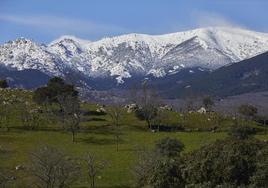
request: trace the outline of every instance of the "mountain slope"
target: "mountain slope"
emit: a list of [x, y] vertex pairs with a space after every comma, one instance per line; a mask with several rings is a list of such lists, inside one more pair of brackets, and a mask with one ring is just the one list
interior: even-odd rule
[[112, 79], [119, 83], [123, 83], [128, 79], [140, 77], [143, 78], [149, 75], [156, 77], [163, 77], [178, 72], [183, 69], [188, 68], [199, 67], [205, 69], [215, 70], [222, 66], [241, 61], [268, 51], [268, 34], [255, 32], [236, 28], [228, 28], [216, 27], [214, 28], [203, 28], [190, 31], [155, 36], [151, 35], [137, 34], [131, 34], [108, 38], [93, 42], [79, 39], [74, 37], [64, 36], [54, 41], [47, 45], [39, 45], [27, 39], [18, 39], [7, 43], [0, 46], [0, 65], [17, 70], [33, 69], [38, 70], [50, 76], [66, 76], [67, 71], [76, 74], [81, 74], [82, 78], [108, 80]]
[[10, 87], [20, 88], [31, 89], [39, 87], [43, 85], [46, 85], [47, 81], [51, 78], [49, 76], [45, 74], [38, 70], [29, 69], [25, 70], [11, 70], [4, 67], [0, 67], [0, 79], [5, 79], [7, 80]]
[[244, 93], [266, 91], [268, 91], [268, 52], [265, 53], [241, 62], [220, 68], [212, 72], [208, 72], [204, 75], [192, 78], [185, 82], [181, 84], [174, 84], [173, 87], [168, 90], [165, 90], [164, 95], [171, 97], [185, 96], [191, 94], [199, 95], [203, 95], [207, 94], [217, 96], [225, 96], [236, 95]]

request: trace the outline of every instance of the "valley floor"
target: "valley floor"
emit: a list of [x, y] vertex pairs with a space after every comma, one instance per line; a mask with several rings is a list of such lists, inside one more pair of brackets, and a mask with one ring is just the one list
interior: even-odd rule
[[[8, 151], [0, 162], [2, 166], [10, 167], [14, 168], [19, 165], [25, 166], [29, 161], [29, 154], [40, 146], [47, 145], [53, 146], [59, 148], [71, 156], [77, 158], [85, 156], [86, 152], [92, 152], [98, 158], [107, 160], [109, 164], [105, 171], [97, 178], [97, 187], [108, 188], [125, 187], [129, 187], [133, 184], [131, 170], [136, 157], [135, 151], [136, 153], [137, 148], [148, 147], [152, 147], [155, 142], [156, 141], [167, 136], [176, 138], [180, 140], [185, 144], [186, 148], [185, 152], [189, 152], [198, 148], [205, 144], [210, 143], [218, 139], [222, 139], [226, 137], [226, 133], [222, 132], [218, 133], [204, 132], [194, 132], [188, 133], [184, 132], [170, 133], [155, 133], [136, 130], [123, 130], [118, 152], [116, 149], [115, 140], [113, 134], [106, 130], [100, 129], [92, 129], [92, 131], [85, 133], [79, 133], [76, 138], [76, 142], [72, 143], [70, 134], [54, 131], [22, 131], [18, 130], [7, 133], [1, 133], [0, 138], [1, 148], [8, 148]], [[88, 184], [86, 176], [82, 176], [74, 187], [87, 187]], [[268, 139], [268, 135], [257, 135], [261, 139]], [[23, 178], [23, 172], [17, 171], [17, 176]], [[20, 187], [21, 181], [16, 181], [16, 186]]]

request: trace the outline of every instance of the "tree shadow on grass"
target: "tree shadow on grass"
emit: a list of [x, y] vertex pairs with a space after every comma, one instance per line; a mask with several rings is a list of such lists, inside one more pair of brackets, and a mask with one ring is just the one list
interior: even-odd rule
[[[104, 145], [113, 145], [117, 143], [115, 142], [117, 142], [115, 138], [100, 138], [92, 137], [88, 137], [86, 138], [77, 138], [77, 142], [83, 142], [89, 144]], [[120, 144], [124, 143], [123, 139], [120, 138], [119, 140], [119, 144]]]
[[17, 137], [13, 135], [7, 134], [2, 134], [1, 132], [0, 139], [0, 143], [1, 141], [0, 147], [0, 152], [1, 150], [2, 145], [1, 144], [6, 143], [10, 143], [15, 141], [18, 140], [18, 137]]
[[15, 126], [11, 128], [10, 131], [10, 132], [15, 133], [26, 132], [24, 131], [31, 132], [38, 132], [42, 131], [47, 132], [60, 132], [64, 129], [63, 128], [56, 126], [54, 127], [50, 126], [52, 127], [38, 126], [33, 128], [28, 126], [16, 126], [15, 128]]
[[106, 135], [115, 135], [115, 132], [112, 126], [108, 125], [103, 125], [101, 126], [92, 126], [82, 127], [81, 130], [82, 132], [95, 134]]
[[91, 121], [103, 122], [107, 121], [107, 120], [103, 118], [93, 117], [82, 117], [81, 120], [81, 122], [93, 122]]
[[136, 125], [132, 125], [134, 126], [129, 126], [129, 129], [135, 131], [145, 132], [148, 131], [148, 127], [146, 126]]
[[[102, 186], [102, 188], [130, 188], [130, 186], [124, 185], [120, 185], [116, 186]], [[97, 185], [97, 187], [98, 187], [98, 186]]]

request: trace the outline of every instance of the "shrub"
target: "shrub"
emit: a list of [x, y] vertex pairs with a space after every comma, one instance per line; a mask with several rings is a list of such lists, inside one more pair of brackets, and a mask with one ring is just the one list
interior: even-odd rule
[[205, 146], [198, 150], [190, 154], [185, 157], [185, 166], [183, 171], [184, 177], [188, 184], [202, 184], [208, 182], [210, 182], [213, 187], [220, 185], [228, 184], [233, 185], [236, 187], [241, 186], [249, 186], [251, 177], [256, 173], [257, 167], [256, 153], [264, 148], [265, 144], [263, 142], [253, 139], [242, 140], [236, 139], [228, 138], [225, 140], [219, 140], [212, 144]]
[[245, 126], [238, 126], [236, 127], [232, 127], [229, 132], [229, 135], [235, 138], [240, 139], [247, 139], [252, 135], [256, 133], [256, 130], [253, 128]]
[[176, 159], [172, 159], [166, 158], [167, 159], [163, 159], [156, 161], [152, 170], [152, 172], [149, 178], [149, 185], [155, 188], [164, 188], [162, 187], [169, 188], [181, 188], [185, 187], [185, 183], [183, 178], [182, 175], [181, 168], [181, 164], [180, 160]]
[[162, 139], [157, 142], [155, 146], [156, 153], [160, 154], [162, 156], [170, 158], [178, 157], [183, 150], [184, 148], [184, 144], [178, 140], [177, 139], [167, 138], [169, 137]]

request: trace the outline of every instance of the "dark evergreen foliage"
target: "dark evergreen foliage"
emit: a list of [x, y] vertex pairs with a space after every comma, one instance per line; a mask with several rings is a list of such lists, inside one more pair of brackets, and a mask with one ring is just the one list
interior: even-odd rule
[[156, 143], [155, 147], [156, 153], [160, 154], [162, 156], [170, 158], [179, 157], [181, 152], [184, 150], [184, 144], [178, 140], [177, 139], [169, 138], [168, 137], [163, 139], [162, 139], [157, 142]]
[[257, 163], [259, 162], [256, 157], [256, 154], [265, 147], [265, 143], [254, 139], [249, 139], [243, 140], [227, 138], [226, 140], [221, 140], [207, 146], [205, 146], [198, 150], [190, 154], [185, 157], [184, 178], [186, 179], [188, 184], [203, 184], [209, 182], [214, 187], [218, 185], [228, 184], [232, 185], [236, 187], [241, 186], [249, 186], [251, 182], [251, 179], [258, 170], [258, 166]]
[[51, 78], [48, 82], [47, 86], [36, 89], [33, 96], [33, 100], [38, 103], [42, 103], [47, 102], [51, 103], [54, 102], [58, 102], [58, 97], [61, 96], [69, 96], [76, 97], [78, 96], [78, 92], [75, 89], [73, 85], [67, 84], [65, 83], [63, 79], [58, 77]]
[[8, 88], [9, 87], [7, 81], [5, 80], [0, 80], [0, 88]]

